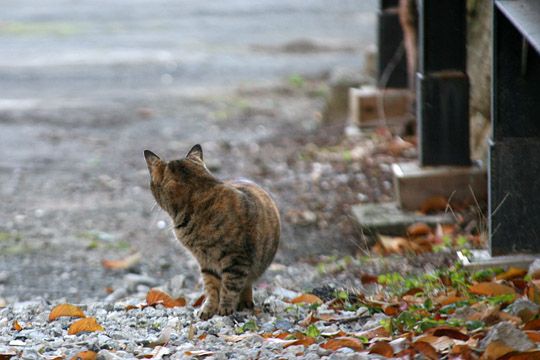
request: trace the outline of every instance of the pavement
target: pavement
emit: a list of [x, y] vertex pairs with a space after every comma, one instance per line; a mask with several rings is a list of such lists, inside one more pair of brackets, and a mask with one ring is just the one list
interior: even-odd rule
[[[202, 143], [219, 176], [253, 176], [254, 160], [260, 159], [258, 143], [316, 128], [322, 99], [294, 89], [294, 85], [306, 81], [322, 82], [337, 66], [362, 70], [362, 50], [374, 41], [376, 1], [236, 1], [218, 2], [147, 0], [88, 1], [62, 0], [4, 0], [0, 20], [0, 297], [10, 302], [40, 297], [77, 301], [90, 298], [103, 298], [123, 280], [125, 273], [108, 271], [101, 266], [102, 259], [121, 258], [137, 251], [144, 255], [135, 271], [164, 281], [180, 273], [194, 283], [199, 279], [191, 259], [172, 238], [165, 215], [153, 207], [142, 150], [149, 148], [168, 159], [182, 156], [193, 143]], [[306, 245], [300, 233], [285, 224], [283, 245], [276, 260], [290, 266], [303, 255], [328, 253], [325, 238]], [[286, 201], [286, 196], [277, 193], [278, 200]]]

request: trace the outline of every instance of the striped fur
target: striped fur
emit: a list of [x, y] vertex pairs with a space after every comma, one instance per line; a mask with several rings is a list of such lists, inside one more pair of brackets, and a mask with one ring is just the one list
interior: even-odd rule
[[273, 260], [278, 247], [280, 235], [280, 221], [278, 209], [268, 193], [254, 183], [246, 180], [220, 181], [209, 172], [204, 163], [201, 145], [195, 145], [184, 159], [166, 162], [148, 150], [144, 152], [151, 177], [151, 190], [159, 206], [171, 216], [176, 237], [189, 249], [199, 263], [205, 288], [206, 300], [199, 315], [204, 320], [216, 315], [231, 315], [236, 309], [253, 308], [252, 285], [255, 280], [260, 277]]

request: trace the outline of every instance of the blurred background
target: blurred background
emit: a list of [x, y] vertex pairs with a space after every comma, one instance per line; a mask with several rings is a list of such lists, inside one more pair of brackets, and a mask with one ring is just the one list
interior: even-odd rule
[[193, 144], [202, 143], [209, 168], [219, 177], [251, 177], [275, 195], [284, 219], [283, 238], [276, 262], [284, 266], [321, 256], [352, 254], [363, 247], [348, 215], [348, 203], [391, 199], [390, 170], [372, 162], [351, 164], [349, 160], [364, 150], [329, 152], [326, 157], [320, 155], [340, 144], [345, 123], [328, 121], [328, 97], [335, 77], [360, 76], [364, 71], [365, 49], [375, 42], [377, 1], [351, 1], [250, 0], [210, 1], [122, 0], [108, 1], [64, 0], [3, 0], [0, 18], [0, 255], [0, 300], [9, 302], [41, 296], [51, 299], [66, 297], [70, 301], [111, 296], [130, 281], [151, 286], [174, 278], [193, 283], [198, 279], [195, 263], [173, 238], [166, 215], [155, 207], [148, 186], [148, 175], [142, 152], [148, 148], [166, 159], [182, 157]]

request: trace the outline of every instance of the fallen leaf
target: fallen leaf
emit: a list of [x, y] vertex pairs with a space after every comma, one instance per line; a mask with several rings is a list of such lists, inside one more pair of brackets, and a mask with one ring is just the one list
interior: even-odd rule
[[510, 267], [508, 270], [503, 273], [499, 274], [496, 276], [496, 280], [508, 280], [516, 278], [522, 278], [527, 274], [527, 270], [525, 269], [514, 267]]
[[498, 359], [499, 360], [540, 360], [540, 351], [538, 350], [530, 350], [532, 351], [520, 352], [513, 352], [506, 354]]
[[125, 310], [128, 311], [137, 309], [141, 309], [142, 307], [142, 305], [135, 305], [129, 304], [131, 305], [127, 305]]
[[508, 294], [516, 294], [515, 290], [511, 287], [501, 284], [494, 282], [480, 282], [469, 287], [469, 291], [474, 294], [481, 295], [490, 296], [494, 296]]
[[9, 352], [1, 353], [0, 354], [0, 360], [8, 360], [12, 358], [13, 357], [17, 356], [17, 353], [14, 351], [7, 351]]
[[167, 308], [182, 307], [186, 305], [186, 300], [183, 298], [174, 299], [167, 294], [159, 290], [155, 289], [152, 289], [147, 293], [146, 300], [148, 306], [154, 306], [160, 304]]
[[435, 196], [437, 197], [432, 197], [427, 199], [423, 201], [420, 207], [420, 212], [424, 214], [439, 212], [446, 210], [448, 203], [447, 198], [440, 196]]
[[192, 350], [188, 351], [185, 351], [184, 354], [188, 356], [203, 357], [210, 356], [214, 354], [214, 352], [213, 351], [203, 350]]
[[347, 347], [355, 351], [360, 351], [364, 349], [364, 345], [359, 339], [352, 337], [336, 337], [338, 338], [331, 339], [324, 343], [319, 346], [325, 349], [335, 351], [341, 348]]
[[429, 333], [430, 333], [434, 336], [440, 337], [445, 336], [449, 337], [450, 338], [459, 340], [466, 341], [470, 338], [470, 336], [460, 331], [459, 329], [445, 326], [440, 326], [442, 327], [438, 327], [429, 329]]
[[21, 331], [23, 328], [19, 323], [17, 320], [14, 320], [12, 324], [12, 329], [16, 331]]
[[326, 332], [321, 332], [321, 336], [329, 338], [339, 337], [346, 336], [346, 334], [345, 332], [341, 330], [336, 330], [338, 331]]
[[117, 260], [110, 260], [106, 259], [102, 260], [102, 265], [105, 269], [116, 270], [123, 270], [128, 269], [139, 263], [142, 258], [140, 251], [135, 253], [128, 256], [123, 259]]
[[293, 343], [284, 344], [283, 348], [284, 347], [285, 348], [292, 346], [301, 345], [306, 346], [306, 347], [315, 343], [316, 343], [316, 340], [313, 338], [309, 337], [305, 337], [303, 338], [297, 339], [292, 342]]
[[407, 228], [407, 234], [410, 236], [422, 236], [430, 234], [432, 231], [430, 227], [427, 224], [423, 223], [414, 223]]
[[464, 360], [473, 360], [473, 353], [471, 349], [468, 345], [464, 344], [457, 344], [452, 347], [452, 348], [449, 354], [449, 358], [452, 359], [459, 360], [457, 359]]
[[531, 330], [527, 330], [523, 331], [525, 332], [531, 341], [538, 343], [540, 343], [540, 333], [539, 331]]
[[442, 306], [445, 306], [456, 303], [457, 302], [467, 300], [465, 297], [457, 296], [453, 295], [455, 296], [442, 296], [436, 299], [435, 298], [435, 302]]
[[84, 312], [78, 307], [74, 305], [70, 304], [59, 304], [52, 309], [49, 315], [49, 321], [53, 321], [60, 317], [71, 317], [84, 318], [85, 316]]
[[378, 338], [389, 337], [390, 335], [388, 331], [382, 326], [381, 326], [368, 330], [350, 334], [356, 337], [364, 337], [370, 340], [374, 338]]
[[386, 315], [391, 316], [397, 315], [400, 311], [398, 306], [394, 306], [390, 305], [391, 306], [385, 306], [383, 307], [383, 311]]
[[437, 352], [433, 346], [426, 342], [422, 341], [417, 341], [412, 344], [413, 348], [424, 355], [427, 358], [431, 360], [436, 360], [439, 358]]
[[311, 304], [322, 304], [323, 302], [320, 298], [315, 295], [307, 293], [298, 296], [292, 299], [290, 302], [294, 304], [302, 303]]
[[73, 360], [96, 360], [97, 358], [97, 353], [93, 351], [87, 350], [88, 351], [83, 351], [78, 353], [70, 359]]
[[525, 330], [540, 330], [540, 319], [534, 319], [536, 320], [532, 320], [526, 323], [523, 328]]
[[363, 274], [359, 277], [363, 285], [364, 284], [378, 283], [378, 276], [373, 275], [369, 274]]
[[90, 318], [85, 318], [75, 321], [68, 329], [68, 335], [74, 335], [78, 334], [82, 332], [87, 332], [104, 331], [104, 328], [98, 324], [95, 318], [89, 317]]
[[438, 352], [443, 352], [449, 349], [455, 344], [455, 340], [447, 336], [424, 335], [422, 335], [416, 339], [416, 342], [424, 342], [430, 345]]
[[384, 254], [403, 254], [414, 251], [412, 244], [408, 239], [401, 237], [394, 237], [379, 235], [378, 238], [379, 243], [383, 249]]
[[315, 316], [313, 312], [310, 312], [308, 316], [303, 320], [298, 323], [300, 325], [306, 327], [320, 320], [319, 318]]
[[204, 302], [206, 298], [205, 294], [201, 294], [194, 302], [192, 305], [194, 307], [200, 307]]
[[499, 341], [493, 341], [487, 345], [486, 349], [483, 354], [481, 358], [481, 360], [494, 360], [498, 359], [507, 354], [514, 351], [514, 349], [510, 347]]
[[381, 341], [374, 343], [369, 349], [369, 354], [376, 354], [389, 358], [393, 357], [394, 353], [392, 346], [388, 343], [383, 341]]

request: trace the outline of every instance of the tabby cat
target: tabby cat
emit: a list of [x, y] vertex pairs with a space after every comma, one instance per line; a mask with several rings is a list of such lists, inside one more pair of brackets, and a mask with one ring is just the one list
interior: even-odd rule
[[279, 213], [273, 200], [265, 191], [253, 182], [245, 180], [221, 181], [212, 175], [204, 164], [202, 147], [197, 144], [190, 150], [185, 158], [166, 162], [149, 150], [145, 150], [144, 154], [151, 177], [151, 191], [159, 206], [169, 214], [174, 225], [174, 233], [184, 246], [188, 248], [199, 263], [206, 296], [206, 300], [199, 314], [201, 319], [207, 319], [216, 314], [229, 315], [238, 309], [253, 308], [252, 284], [263, 273], [273, 260], [278, 247], [280, 235], [280, 222]]

